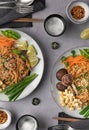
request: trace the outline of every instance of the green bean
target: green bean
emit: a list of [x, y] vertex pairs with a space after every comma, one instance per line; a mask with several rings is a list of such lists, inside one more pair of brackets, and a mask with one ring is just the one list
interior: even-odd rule
[[10, 37], [16, 40], [20, 38], [21, 37], [19, 33], [15, 31], [11, 30], [5, 30], [3, 31], [4, 30], [0, 31], [3, 32], [1, 33], [7, 37]]
[[85, 52], [86, 51], [79, 49], [81, 50], [79, 50], [81, 55], [89, 59], [89, 54]]
[[89, 114], [89, 110], [85, 113], [84, 117], [87, 118], [88, 118]]
[[12, 98], [13, 97], [9, 97], [9, 101], [14, 101], [21, 95], [22, 91], [19, 92], [19, 93]]
[[85, 52], [89, 53], [89, 49], [85, 48], [87, 49], [84, 49]]
[[82, 115], [86, 113], [89, 109], [89, 105], [87, 106], [81, 111], [80, 112], [79, 114]]
[[23, 91], [26, 86], [22, 87], [14, 92], [9, 95], [11, 96], [8, 96], [8, 98], [13, 100], [13, 99], [18, 93]]
[[21, 95], [22, 91], [18, 93], [13, 99], [14, 102], [20, 95]]

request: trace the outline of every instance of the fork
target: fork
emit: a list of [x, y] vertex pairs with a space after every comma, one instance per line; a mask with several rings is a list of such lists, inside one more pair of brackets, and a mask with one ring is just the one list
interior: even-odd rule
[[21, 4], [17, 4], [15, 7], [17, 8], [15, 10], [20, 13], [29, 13], [33, 12], [33, 6], [25, 5]]
[[17, 4], [17, 5], [13, 7], [9, 6], [0, 6], [0, 9], [11, 9], [16, 11], [20, 13], [29, 13], [33, 12], [33, 6], [30, 6], [21, 4]]

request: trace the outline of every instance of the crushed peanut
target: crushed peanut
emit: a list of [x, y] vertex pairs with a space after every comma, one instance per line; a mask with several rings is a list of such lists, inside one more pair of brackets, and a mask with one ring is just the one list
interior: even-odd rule
[[74, 95], [72, 90], [70, 86], [63, 92], [59, 92], [60, 96], [60, 101], [61, 105], [66, 107], [71, 110], [75, 110], [76, 109], [81, 110], [82, 109], [82, 105], [83, 105], [81, 101], [79, 100], [81, 99], [77, 99]]
[[78, 20], [82, 19], [85, 15], [85, 11], [83, 7], [79, 6], [74, 6], [71, 10], [71, 15], [72, 15], [74, 19]]
[[7, 116], [6, 112], [0, 110], [0, 124], [4, 124], [7, 120], [8, 118], [8, 114]]

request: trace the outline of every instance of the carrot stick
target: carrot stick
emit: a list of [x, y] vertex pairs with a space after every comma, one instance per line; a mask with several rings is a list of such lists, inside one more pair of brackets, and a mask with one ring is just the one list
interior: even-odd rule
[[69, 63], [69, 66], [71, 66], [75, 64], [79, 64], [82, 63], [87, 62], [87, 59], [82, 56], [79, 55], [75, 57], [69, 56], [70, 57], [66, 57], [68, 58], [64, 61], [67, 62]]
[[0, 47], [6, 47], [4, 46], [8, 47], [13, 46], [11, 45], [15, 44], [15, 40], [12, 38], [10, 38], [0, 35]]

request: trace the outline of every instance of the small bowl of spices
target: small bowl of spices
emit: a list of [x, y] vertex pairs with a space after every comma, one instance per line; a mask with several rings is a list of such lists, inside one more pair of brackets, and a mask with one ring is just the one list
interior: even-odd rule
[[11, 122], [11, 113], [7, 110], [3, 108], [0, 108], [0, 130], [3, 129], [7, 128], [10, 124]]
[[70, 3], [69, 3], [66, 9], [66, 13], [68, 17], [73, 23], [77, 24], [81, 24], [87, 22], [87, 21], [89, 18], [89, 7], [87, 3], [79, 1], [74, 1]]

